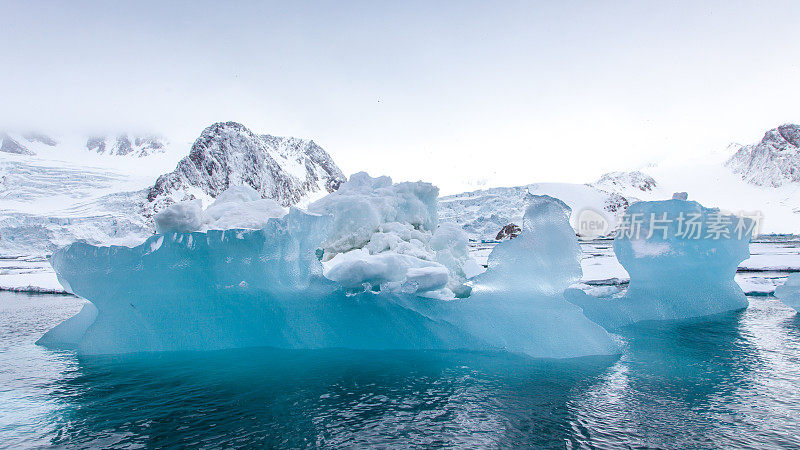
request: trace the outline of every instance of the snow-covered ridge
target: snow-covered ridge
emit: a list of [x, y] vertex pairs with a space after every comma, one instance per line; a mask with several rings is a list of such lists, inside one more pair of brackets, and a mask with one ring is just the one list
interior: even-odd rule
[[123, 133], [112, 135], [88, 136], [72, 136], [64, 138], [56, 138], [49, 135], [37, 132], [20, 133], [4, 132], [0, 134], [0, 152], [6, 153], [32, 156], [37, 155], [47, 157], [51, 150], [63, 150], [62, 146], [70, 147], [65, 152], [74, 154], [78, 151], [87, 151], [106, 155], [144, 157], [165, 152], [169, 144], [164, 138], [155, 135]]
[[88, 138], [86, 146], [88, 150], [103, 154], [122, 156], [129, 155], [140, 157], [145, 157], [153, 154], [165, 152], [166, 144], [165, 140], [161, 137], [149, 135], [136, 135], [120, 134], [115, 136], [96, 136]]
[[632, 188], [644, 192], [652, 191], [657, 185], [656, 180], [652, 177], [640, 171], [632, 171], [630, 172], [612, 172], [602, 175], [598, 181], [591, 184], [595, 187], [605, 190], [614, 192], [621, 188], [626, 189]]
[[188, 156], [179, 161], [174, 171], [160, 176], [147, 194], [147, 200], [155, 212], [174, 202], [198, 198], [208, 201], [232, 186], [245, 185], [252, 187], [264, 198], [270, 198], [285, 206], [291, 206], [317, 198], [336, 190], [346, 178], [327, 152], [311, 140], [277, 137], [269, 135], [257, 135], [242, 125], [234, 122], [216, 123], [205, 129], [193, 145]]
[[760, 142], [752, 145], [740, 146], [737, 151], [726, 163], [734, 172], [741, 175], [743, 179], [750, 183], [761, 186], [779, 187], [791, 182], [800, 182], [800, 125], [790, 124], [785, 124], [768, 131]]
[[528, 193], [536, 195], [548, 195], [561, 199], [572, 208], [571, 224], [578, 230], [579, 214], [587, 209], [597, 212], [611, 229], [630, 204], [640, 200], [651, 201], [671, 199], [675, 192], [687, 193], [689, 199], [717, 207], [731, 213], [761, 216], [758, 231], [763, 234], [800, 234], [800, 125], [783, 125], [767, 132], [760, 143], [749, 146], [732, 146], [725, 151], [693, 156], [689, 159], [667, 160], [628, 172], [611, 172], [601, 176], [595, 183], [579, 184], [545, 183], [480, 190], [440, 198], [439, 214], [442, 221], [458, 223], [474, 240], [494, 240], [503, 228], [510, 224], [520, 224]]
[[35, 151], [30, 148], [31, 144], [35, 145], [43, 144], [52, 147], [58, 144], [52, 137], [37, 133], [29, 133], [22, 135], [13, 135], [9, 133], [2, 133], [0, 136], [0, 152], [13, 154], [30, 155], [34, 155]]

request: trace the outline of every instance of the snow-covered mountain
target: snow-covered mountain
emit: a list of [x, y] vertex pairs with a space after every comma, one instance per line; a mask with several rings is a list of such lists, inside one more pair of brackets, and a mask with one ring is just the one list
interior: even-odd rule
[[86, 145], [88, 150], [101, 154], [116, 155], [120, 156], [131, 155], [138, 157], [145, 157], [159, 153], [164, 153], [167, 145], [166, 141], [162, 137], [147, 135], [136, 135], [121, 134], [114, 136], [95, 136], [88, 138]]
[[789, 183], [800, 182], [800, 125], [790, 124], [785, 124], [768, 131], [760, 142], [752, 145], [738, 146], [738, 150], [726, 163], [734, 172], [741, 175], [743, 179], [754, 185], [779, 187]]
[[[27, 133], [0, 133], [0, 256], [47, 253], [57, 246], [79, 239], [108, 244], [133, 244], [153, 233], [152, 214], [174, 201], [197, 197], [206, 202], [231, 185], [248, 184], [265, 197], [272, 198], [282, 204], [302, 206], [337, 189], [345, 177], [327, 153], [313, 141], [256, 134], [237, 123], [217, 123], [205, 129], [186, 155], [189, 144], [173, 144], [166, 140], [138, 141], [135, 134], [119, 133], [103, 140], [104, 146], [88, 146], [89, 138]], [[785, 125], [769, 131], [761, 143], [683, 160], [666, 161], [629, 172], [612, 172], [589, 184], [539, 183], [515, 187], [487, 189], [440, 198], [439, 220], [459, 224], [474, 239], [495, 239], [503, 228], [511, 224], [520, 225], [528, 194], [546, 194], [561, 199], [573, 208], [572, 224], [577, 228], [584, 211], [591, 211], [590, 218], [600, 217], [612, 229], [628, 205], [634, 201], [669, 199], [674, 192], [687, 192], [690, 199], [734, 213], [761, 213], [761, 232], [800, 234], [800, 183], [797, 179], [798, 126]], [[132, 150], [119, 141], [126, 135]]]
[[441, 220], [458, 223], [474, 240], [491, 240], [496, 238], [501, 229], [512, 222], [520, 226], [526, 203], [526, 194], [547, 195], [559, 198], [572, 208], [571, 224], [578, 230], [580, 216], [583, 211], [590, 210], [598, 213], [611, 229], [630, 203], [640, 200], [669, 200], [675, 192], [687, 192], [690, 200], [696, 200], [708, 207], [718, 207], [727, 212], [760, 218], [760, 233], [800, 234], [800, 125], [783, 125], [767, 132], [761, 142], [748, 146], [731, 146], [727, 150], [685, 159], [668, 160], [628, 172], [611, 172], [600, 177], [596, 182], [588, 184], [570, 184], [544, 183], [505, 188], [496, 188], [453, 195], [440, 199], [439, 213]]
[[7, 132], [0, 133], [0, 152], [12, 154], [31, 155], [36, 154], [34, 150], [29, 147], [43, 145], [53, 147], [58, 143], [52, 138], [43, 134], [37, 133], [29, 133], [18, 135], [13, 135]]
[[174, 201], [194, 197], [208, 202], [230, 185], [247, 184], [258, 190], [262, 196], [275, 199], [285, 205], [305, 204], [338, 188], [345, 178], [328, 153], [312, 141], [254, 134], [239, 123], [222, 123], [209, 126], [195, 142], [187, 156], [188, 144], [181, 145], [148, 135], [121, 133], [102, 139], [74, 136], [51, 138], [44, 135], [0, 134], [11, 151], [0, 153], [0, 256], [40, 255], [79, 239], [98, 244], [134, 245], [154, 232], [152, 218], [154, 212]]
[[[152, 135], [140, 135], [128, 133], [123, 133], [107, 136], [100, 136], [80, 137], [70, 136], [63, 140], [54, 138], [46, 134], [35, 132], [23, 133], [1, 132], [0, 137], [0, 152], [24, 155], [34, 155], [47, 154], [52, 149], [67, 147], [66, 153], [74, 156], [77, 151], [88, 151], [100, 154], [119, 156], [131, 155], [137, 157], [146, 157], [151, 155], [165, 152], [169, 144], [164, 138]], [[77, 142], [83, 143], [81, 150]]]
[[611, 192], [616, 192], [621, 189], [627, 190], [632, 189], [644, 192], [648, 192], [657, 187], [656, 181], [650, 176], [640, 171], [632, 171], [630, 172], [612, 172], [602, 175], [599, 180], [592, 184], [595, 188]]
[[278, 137], [269, 135], [257, 135], [242, 125], [234, 122], [214, 124], [204, 130], [192, 147], [190, 153], [178, 163], [175, 170], [159, 177], [146, 196], [154, 212], [173, 202], [194, 198], [209, 200], [232, 185], [249, 185], [264, 197], [273, 199], [285, 207], [309, 202], [336, 190], [347, 179], [327, 152], [311, 140]]

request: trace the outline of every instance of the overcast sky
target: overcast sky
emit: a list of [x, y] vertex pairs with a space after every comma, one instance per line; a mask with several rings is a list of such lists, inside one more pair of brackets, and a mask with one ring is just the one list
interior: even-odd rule
[[33, 128], [63, 133], [75, 130], [142, 129], [189, 141], [214, 121], [238, 120], [257, 132], [312, 138], [328, 150], [347, 174], [362, 170], [403, 180], [431, 180], [447, 193], [486, 186], [513, 185], [544, 181], [589, 182], [608, 170], [627, 169], [671, 155], [724, 149], [731, 141], [747, 143], [760, 139], [765, 130], [786, 122], [800, 122], [800, 2], [734, 2], [715, 2], [465, 2], [426, 1], [302, 2], [1, 2], [0, 122], [11, 128]]

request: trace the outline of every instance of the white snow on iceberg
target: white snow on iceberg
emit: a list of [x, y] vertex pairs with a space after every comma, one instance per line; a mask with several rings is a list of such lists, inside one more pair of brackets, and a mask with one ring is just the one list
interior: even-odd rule
[[429, 183], [419, 182], [408, 182], [393, 184], [390, 177], [373, 178], [362, 172], [354, 175], [335, 192], [309, 205], [309, 211], [320, 214], [330, 214], [334, 217], [332, 230], [322, 246], [326, 277], [340, 283], [353, 292], [375, 290], [421, 294], [442, 299], [468, 296], [470, 289], [465, 284], [469, 274], [475, 274], [477, 265], [467, 252], [467, 235], [456, 226], [448, 225], [437, 228], [438, 221], [437, 210], [438, 188]]
[[231, 187], [219, 194], [213, 203], [203, 210], [201, 200], [197, 199], [184, 201], [173, 204], [155, 215], [154, 219], [157, 232], [161, 233], [235, 229], [262, 229], [270, 219], [284, 217], [288, 211], [272, 199], [263, 199], [251, 186], [243, 185]]

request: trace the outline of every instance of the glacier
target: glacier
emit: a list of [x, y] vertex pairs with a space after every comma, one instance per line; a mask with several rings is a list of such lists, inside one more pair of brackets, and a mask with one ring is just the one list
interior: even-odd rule
[[793, 273], [788, 278], [784, 284], [776, 288], [774, 295], [778, 298], [785, 304], [791, 307], [797, 311], [800, 311], [800, 273]]
[[739, 263], [749, 258], [749, 243], [755, 224], [751, 218], [725, 214], [715, 208], [706, 208], [696, 202], [676, 198], [671, 200], [637, 202], [629, 207], [616, 234], [613, 247], [618, 260], [630, 274], [630, 283], [626, 293], [607, 297], [593, 297], [578, 289], [567, 289], [566, 296], [570, 301], [580, 306], [588, 317], [610, 330], [640, 321], [685, 319], [711, 315], [747, 307], [747, 298], [734, 279]]
[[[490, 255], [489, 268], [481, 275], [466, 253], [464, 232], [453, 225], [437, 226], [436, 206], [437, 188], [427, 183], [392, 183], [390, 178], [357, 174], [338, 191], [310, 206], [308, 212], [292, 207], [284, 217], [269, 218], [263, 228], [190, 231], [163, 231], [135, 247], [98, 247], [79, 241], [56, 251], [50, 260], [64, 288], [90, 301], [78, 314], [46, 333], [38, 342], [49, 347], [76, 349], [81, 355], [148, 351], [203, 350], [259, 346], [299, 349], [328, 348], [376, 349], [503, 350], [536, 357], [559, 358], [615, 354], [619, 347], [613, 337], [564, 298], [563, 291], [581, 276], [578, 241], [569, 223], [569, 207], [551, 197], [531, 197], [519, 238], [499, 244]], [[458, 297], [451, 287], [468, 287]], [[195, 209], [184, 217], [208, 214]]]

